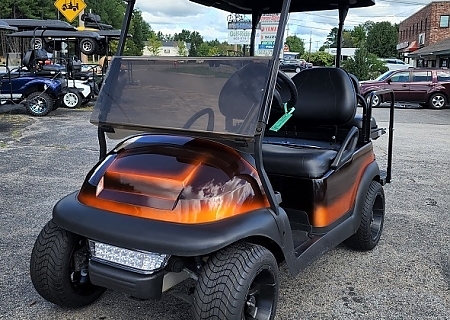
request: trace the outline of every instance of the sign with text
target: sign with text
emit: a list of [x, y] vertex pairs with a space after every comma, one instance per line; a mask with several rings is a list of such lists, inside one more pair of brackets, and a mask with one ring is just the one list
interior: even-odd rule
[[[228, 35], [228, 43], [234, 45], [248, 45], [250, 44], [251, 34], [251, 30], [229, 30]], [[256, 44], [260, 42], [260, 30], [256, 30], [255, 42]]]
[[261, 16], [260, 22], [261, 24], [261, 42], [255, 51], [255, 55], [260, 56], [271, 56], [273, 53], [274, 45], [276, 38], [280, 16], [279, 14], [266, 14]]

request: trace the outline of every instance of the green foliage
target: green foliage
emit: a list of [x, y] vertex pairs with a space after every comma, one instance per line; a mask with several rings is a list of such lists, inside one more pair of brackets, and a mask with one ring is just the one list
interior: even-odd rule
[[190, 56], [199, 56], [199, 51], [198, 53], [199, 48], [203, 42], [203, 37], [196, 31], [191, 32], [191, 31], [183, 29], [180, 34], [174, 34], [173, 39], [175, 41], [183, 41], [190, 44], [189, 55]]
[[358, 25], [360, 26], [355, 26], [353, 30], [351, 31], [350, 32], [354, 47], [355, 47], [359, 48], [363, 46], [366, 40], [366, 31], [363, 25]]
[[334, 60], [335, 60], [334, 56], [326, 52], [322, 51], [315, 51], [317, 52], [312, 52], [309, 57], [309, 62], [313, 63], [314, 66], [331, 66], [334, 64]]
[[342, 63], [342, 67], [348, 72], [354, 74], [360, 81], [365, 80], [372, 79], [376, 77], [387, 70], [383, 62], [379, 60], [376, 56], [368, 51], [366, 47], [363, 47], [356, 50], [355, 53], [354, 58], [350, 58]]
[[54, 6], [54, 0], [39, 0], [35, 1], [23, 0], [2, 0], [0, 3], [0, 18], [20, 18], [43, 19], [55, 19], [57, 16], [57, 10]]
[[294, 52], [298, 52], [300, 56], [304, 54], [305, 50], [305, 48], [303, 40], [294, 35], [295, 36], [288, 36], [286, 39], [286, 44], [288, 45], [289, 49], [289, 51]]
[[126, 48], [124, 54], [127, 55], [131, 55], [138, 56], [142, 55], [144, 47], [144, 42], [154, 33], [151, 29], [148, 23], [143, 20], [141, 12], [138, 10], [134, 10], [132, 18], [129, 29], [129, 32], [132, 36], [132, 38], [128, 39], [126, 43]]
[[152, 56], [158, 56], [160, 53], [160, 49], [162, 46], [162, 41], [154, 34], [152, 34], [149, 39], [148, 41], [148, 45], [149, 51], [150, 51]]
[[396, 25], [392, 25], [390, 22], [384, 21], [385, 22], [374, 23], [368, 32], [367, 37], [367, 48], [370, 53], [372, 53], [381, 58], [386, 58], [390, 57], [397, 56], [396, 46], [398, 38], [398, 28]]
[[184, 41], [178, 41], [177, 45], [178, 53], [179, 56], [186, 56], [188, 55], [188, 51], [187, 49]]

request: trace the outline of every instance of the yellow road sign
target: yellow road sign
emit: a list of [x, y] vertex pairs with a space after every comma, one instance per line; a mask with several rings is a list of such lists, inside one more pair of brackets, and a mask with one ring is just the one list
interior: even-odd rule
[[72, 22], [86, 7], [86, 3], [82, 0], [55, 0], [54, 5], [69, 22]]

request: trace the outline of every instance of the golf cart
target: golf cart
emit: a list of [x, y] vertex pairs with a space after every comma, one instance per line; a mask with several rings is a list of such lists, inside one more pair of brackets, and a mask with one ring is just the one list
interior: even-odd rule
[[[49, 58], [47, 54], [37, 50], [30, 50], [17, 65], [11, 66], [10, 54], [7, 55], [6, 64], [3, 71], [0, 75], [1, 84], [0, 91], [0, 100], [1, 104], [24, 104], [28, 113], [34, 116], [45, 116], [59, 104], [61, 96], [66, 88], [65, 80], [62, 76], [61, 72], [52, 70], [48, 77], [37, 73], [37, 70], [48, 68], [42, 63]], [[0, 29], [11, 31], [17, 31], [17, 27], [11, 25], [0, 19]]]
[[[139, 299], [158, 299], [166, 291], [192, 303], [192, 319], [274, 319], [280, 287], [278, 265], [284, 261], [293, 277], [313, 261], [342, 242], [357, 250], [371, 250], [379, 243], [383, 227], [385, 207], [383, 185], [390, 181], [393, 127], [389, 127], [389, 156], [387, 172], [382, 172], [376, 162], [372, 142], [385, 132], [371, 116], [371, 108], [359, 93], [357, 80], [340, 68], [313, 68], [302, 71], [291, 78], [279, 70], [279, 54], [289, 12], [338, 9], [340, 18], [339, 39], [342, 40], [343, 23], [348, 9], [373, 5], [373, 0], [251, 0], [192, 0], [197, 3], [235, 13], [252, 14], [251, 57], [183, 58], [186, 62], [176, 65], [171, 57], [123, 57], [124, 36], [120, 42], [117, 56], [112, 60], [90, 121], [99, 127], [100, 160], [88, 174], [80, 190], [65, 197], [54, 206], [52, 218], [38, 236], [31, 255], [30, 268], [32, 282], [38, 293], [47, 300], [59, 306], [73, 308], [85, 306], [97, 300], [108, 287]], [[254, 57], [256, 27], [263, 13], [281, 13], [274, 53], [271, 57]], [[187, 279], [194, 284], [191, 292], [178, 292], [175, 285]], [[128, 3], [123, 31], [126, 35], [134, 1]], [[122, 141], [107, 153], [106, 136]]]

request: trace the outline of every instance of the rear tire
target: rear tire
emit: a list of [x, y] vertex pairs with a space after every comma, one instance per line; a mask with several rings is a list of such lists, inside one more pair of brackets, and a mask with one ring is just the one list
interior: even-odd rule
[[81, 39], [79, 44], [80, 50], [83, 54], [87, 55], [91, 55], [95, 53], [97, 49], [97, 46], [96, 41], [90, 38], [85, 38]]
[[248, 243], [237, 243], [220, 250], [207, 261], [197, 283], [193, 297], [193, 309], [194, 319], [240, 320], [245, 319], [270, 320], [274, 319], [278, 300], [279, 286], [278, 267], [276, 259], [268, 249], [259, 245]]
[[302, 70], [301, 69], [300, 67], [296, 67], [295, 72], [298, 73]]
[[428, 105], [431, 109], [443, 109], [447, 104], [447, 99], [445, 95], [441, 93], [435, 93], [430, 97]]
[[[90, 284], [87, 268], [88, 255], [87, 242], [85, 238], [62, 229], [50, 220], [40, 233], [33, 248], [30, 263], [30, 271], [32, 283], [39, 294], [45, 299], [61, 307], [70, 308], [79, 308], [90, 304], [97, 300], [103, 293], [107, 289]], [[75, 261], [81, 266], [81, 270], [76, 270]], [[84, 260], [84, 264], [80, 262]]]
[[364, 251], [372, 250], [379, 242], [383, 228], [385, 211], [385, 197], [382, 185], [376, 181], [372, 181], [367, 192], [364, 202], [361, 216], [361, 220], [359, 228], [356, 233], [345, 241], [345, 244], [354, 249]]
[[53, 110], [54, 103], [52, 97], [48, 94], [44, 92], [33, 92], [27, 96], [26, 101], [26, 109], [28, 113], [34, 116], [46, 116], [49, 112]]
[[80, 107], [82, 103], [82, 99], [81, 95], [78, 92], [70, 90], [63, 95], [62, 100], [63, 105], [67, 108], [71, 108], [71, 109]]

